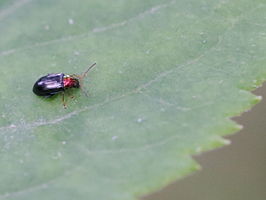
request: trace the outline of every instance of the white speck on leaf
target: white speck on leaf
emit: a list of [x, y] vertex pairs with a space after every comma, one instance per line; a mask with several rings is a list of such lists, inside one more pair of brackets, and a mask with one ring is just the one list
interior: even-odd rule
[[219, 84], [221, 84], [225, 81], [223, 80], [221, 80], [220, 79]]
[[119, 136], [112, 136], [112, 140], [116, 140], [118, 137]]
[[11, 123], [10, 128], [16, 128], [16, 125], [12, 124]]
[[139, 123], [141, 123], [145, 120], [142, 118], [138, 118], [137, 121]]
[[144, 53], [149, 54], [150, 54], [151, 49], [147, 49], [149, 50], [145, 50], [147, 51]]
[[80, 55], [80, 52], [78, 51], [74, 51], [74, 55], [76, 55], [76, 56]]
[[66, 141], [62, 141], [62, 144], [65, 145], [66, 143]]
[[50, 30], [50, 26], [49, 25], [45, 25], [44, 28], [46, 30]]
[[68, 22], [71, 26], [72, 25], [74, 24], [74, 20], [70, 18], [69, 20], [68, 18]]

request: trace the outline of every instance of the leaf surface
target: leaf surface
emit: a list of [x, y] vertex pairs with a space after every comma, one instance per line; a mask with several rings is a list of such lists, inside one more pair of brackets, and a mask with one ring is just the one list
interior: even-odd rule
[[[265, 58], [266, 42], [266, 5], [264, 1], [232, 0], [228, 1], [214, 0], [114, 0], [71, 1], [67, 0], [19, 0], [7, 1], [0, 1], [0, 66], [1, 70], [0, 89], [0, 171], [0, 199], [17, 200], [56, 200], [60, 199], [71, 200], [103, 199], [108, 200], [131, 200], [160, 188], [198, 168], [197, 164], [191, 159], [191, 155], [229, 143], [221, 137], [240, 129], [230, 118], [248, 109], [261, 99], [248, 92], [261, 84], [266, 76]], [[63, 109], [60, 95], [48, 99], [36, 97], [32, 92], [32, 86], [39, 77], [49, 73], [81, 74], [92, 62], [97, 62], [97, 67], [90, 72], [84, 84], [89, 93], [89, 99], [79, 91], [70, 91], [76, 97], [67, 99], [68, 109]]]

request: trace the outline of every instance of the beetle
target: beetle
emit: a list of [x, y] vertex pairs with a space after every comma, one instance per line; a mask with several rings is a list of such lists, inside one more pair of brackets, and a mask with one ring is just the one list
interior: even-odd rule
[[[35, 83], [33, 87], [33, 91], [37, 96], [41, 96], [49, 98], [50, 97], [54, 96], [55, 94], [62, 93], [62, 99], [64, 107], [65, 109], [66, 107], [66, 102], [65, 104], [64, 94], [67, 89], [74, 88], [81, 88], [82, 90], [82, 82], [84, 78], [85, 78], [87, 74], [96, 64], [97, 63], [93, 63], [83, 74], [79, 75], [73, 74], [74, 75], [69, 75], [62, 73], [55, 73], [49, 74], [38, 79]], [[84, 91], [85, 95], [87, 96], [86, 92]]]

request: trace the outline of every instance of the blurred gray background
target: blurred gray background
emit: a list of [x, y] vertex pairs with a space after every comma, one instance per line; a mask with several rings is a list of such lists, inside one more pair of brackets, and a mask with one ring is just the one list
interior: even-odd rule
[[263, 99], [263, 100], [249, 111], [244, 113], [239, 117], [233, 119], [244, 126], [244, 127], [241, 131], [226, 138], [231, 140], [231, 145], [195, 156], [195, 158], [202, 166], [203, 169], [177, 182], [172, 184], [153, 194], [143, 198], [142, 200], [266, 200], [266, 84], [252, 93], [265, 97]]

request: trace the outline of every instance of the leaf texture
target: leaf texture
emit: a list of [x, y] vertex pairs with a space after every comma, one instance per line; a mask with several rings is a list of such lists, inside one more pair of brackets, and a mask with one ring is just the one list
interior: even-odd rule
[[[192, 160], [191, 155], [229, 143], [221, 137], [239, 130], [240, 126], [231, 121], [230, 117], [237, 115], [254, 105], [261, 99], [248, 92], [262, 84], [266, 76], [265, 58], [266, 40], [266, 1], [230, 0], [108, 0], [73, 1], [67, 0], [20, 0], [0, 1], [0, 66], [1, 70], [0, 89], [0, 171], [0, 199], [15, 200], [45, 199], [54, 200], [93, 200], [97, 199], [112, 200], [133, 200], [144, 194], [154, 191], [200, 167]], [[89, 99], [79, 91], [70, 91], [76, 97], [67, 99], [68, 109], [63, 109], [60, 95], [48, 99], [36, 97], [32, 92], [32, 86], [39, 77], [49, 73], [81, 74], [92, 62], [97, 62], [97, 67], [90, 72], [84, 84], [89, 93]]]

